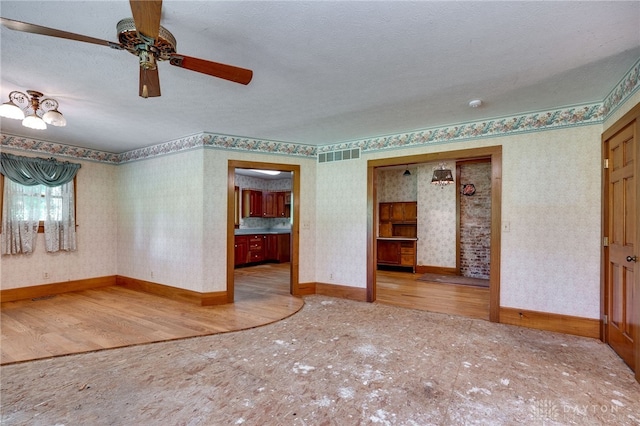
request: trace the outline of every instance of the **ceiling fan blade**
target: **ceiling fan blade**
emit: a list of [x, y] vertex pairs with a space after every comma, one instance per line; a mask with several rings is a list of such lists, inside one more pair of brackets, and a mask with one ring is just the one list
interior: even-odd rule
[[0, 17], [0, 22], [6, 27], [13, 30], [42, 35], [90, 43], [101, 45], [118, 49], [122, 49], [122, 46], [118, 43], [69, 32], [32, 24]]
[[161, 96], [160, 89], [159, 76], [158, 69], [144, 69], [140, 66], [139, 91], [139, 96], [144, 98], [153, 97], [157, 97]]
[[246, 85], [251, 81], [253, 74], [252, 70], [242, 68], [192, 57], [185, 56], [180, 54], [173, 54], [170, 58], [170, 64], [179, 67], [202, 73], [234, 82]]
[[155, 40], [158, 38], [160, 25], [162, 6], [162, 0], [130, 0], [130, 5], [137, 32], [142, 34]]

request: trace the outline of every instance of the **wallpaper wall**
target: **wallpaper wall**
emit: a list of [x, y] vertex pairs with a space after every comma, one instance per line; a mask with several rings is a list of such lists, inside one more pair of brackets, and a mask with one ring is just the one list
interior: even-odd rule
[[[439, 167], [440, 163], [425, 163], [418, 166], [418, 182], [417, 186], [418, 206], [418, 220], [417, 265], [450, 268], [456, 268], [456, 184], [452, 184], [441, 187], [431, 184], [434, 168]], [[455, 162], [445, 162], [444, 167], [452, 170], [455, 177]]]
[[501, 238], [501, 306], [595, 318], [599, 317], [600, 195], [600, 142], [601, 126], [594, 125], [479, 140], [433, 146], [429, 150], [411, 149], [365, 154], [364, 159], [399, 157], [398, 163], [402, 164], [402, 156], [431, 152], [451, 151], [484, 146], [502, 145], [503, 153], [502, 188], [502, 221], [510, 221], [510, 232], [503, 232]]
[[[116, 253], [117, 249], [117, 219], [116, 208], [117, 202], [115, 185], [116, 167], [108, 164], [71, 160], [82, 165], [77, 175], [76, 200], [77, 239], [78, 251], [72, 252], [45, 253], [44, 235], [38, 234], [35, 252], [27, 255], [2, 256], [0, 262], [0, 281], [2, 289], [7, 289], [113, 275], [117, 273]], [[50, 158], [51, 155], [39, 155], [22, 151], [13, 151], [3, 148], [4, 151], [18, 155]], [[49, 278], [44, 278], [45, 271], [49, 274]]]
[[203, 240], [205, 225], [203, 205], [204, 201], [203, 180], [203, 150], [194, 150], [177, 154], [121, 165], [117, 167], [118, 186], [118, 274], [125, 276], [159, 283], [195, 291], [203, 291]]

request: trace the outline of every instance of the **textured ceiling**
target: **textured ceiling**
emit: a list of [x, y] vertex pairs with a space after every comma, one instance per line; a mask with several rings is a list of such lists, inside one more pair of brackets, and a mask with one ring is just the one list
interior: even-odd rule
[[[69, 125], [36, 132], [21, 126], [19, 121], [2, 119], [2, 133], [119, 153], [203, 132], [313, 145], [320, 145], [410, 131], [454, 123], [602, 101], [640, 57], [640, 2], [384, 2], [165, 1], [161, 24], [176, 36], [178, 53], [252, 69], [255, 75], [248, 87], [160, 63], [161, 98], [138, 98], [138, 58], [126, 52], [90, 44], [1, 29], [1, 95], [3, 103], [11, 90], [35, 89], [57, 99]], [[128, 1], [1, 1], [0, 14], [4, 17], [117, 42], [116, 22], [131, 15]], [[484, 101], [482, 108], [468, 108], [468, 102], [478, 97]]]

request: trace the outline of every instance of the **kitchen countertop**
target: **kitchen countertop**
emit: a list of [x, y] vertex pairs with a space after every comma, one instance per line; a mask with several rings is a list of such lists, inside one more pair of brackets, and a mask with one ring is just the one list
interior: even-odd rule
[[287, 228], [241, 228], [239, 229], [235, 229], [234, 235], [242, 235], [263, 234], [290, 234], [291, 230]]

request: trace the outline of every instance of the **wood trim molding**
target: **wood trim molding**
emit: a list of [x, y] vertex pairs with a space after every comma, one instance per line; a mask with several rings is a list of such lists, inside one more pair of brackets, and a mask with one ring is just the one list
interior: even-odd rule
[[575, 335], [598, 339], [600, 338], [600, 320], [566, 315], [525, 310], [521, 309], [500, 307], [500, 323], [519, 326], [536, 329]]
[[117, 275], [115, 284], [132, 290], [139, 291], [164, 297], [174, 300], [182, 301], [203, 306], [219, 305], [228, 303], [226, 291], [216, 292], [202, 293], [194, 291], [170, 286]]
[[96, 288], [111, 286], [116, 285], [116, 275], [108, 276], [62, 282], [11, 289], [0, 290], [0, 302], [7, 302], [48, 296], [70, 292], [86, 290]]
[[315, 283], [316, 294], [345, 299], [364, 302], [367, 302], [367, 289], [347, 286], [323, 283]]
[[292, 293], [295, 296], [300, 296], [311, 295], [316, 294], [316, 283], [312, 282], [308, 283], [300, 283], [298, 286], [297, 292]]

